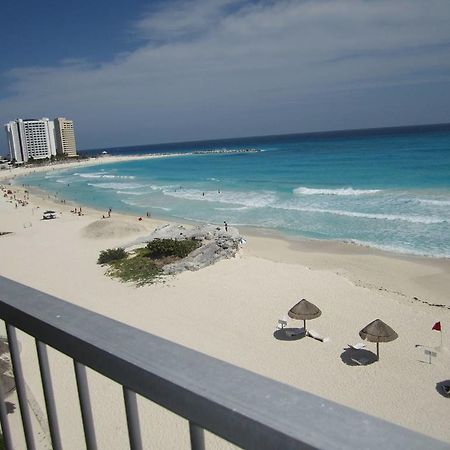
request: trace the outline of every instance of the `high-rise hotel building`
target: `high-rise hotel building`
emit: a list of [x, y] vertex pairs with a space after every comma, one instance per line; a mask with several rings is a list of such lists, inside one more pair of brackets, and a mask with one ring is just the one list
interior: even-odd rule
[[65, 118], [57, 118], [54, 120], [55, 128], [56, 148], [58, 154], [63, 154], [69, 157], [73, 157], [77, 156], [74, 130], [73, 121], [69, 120]]
[[76, 156], [76, 150], [73, 129], [73, 122], [62, 118], [58, 118], [53, 121], [47, 118], [40, 119], [19, 119], [9, 122], [5, 126], [11, 159], [20, 164], [28, 162], [31, 159], [41, 159], [50, 158], [58, 153], [70, 156]]

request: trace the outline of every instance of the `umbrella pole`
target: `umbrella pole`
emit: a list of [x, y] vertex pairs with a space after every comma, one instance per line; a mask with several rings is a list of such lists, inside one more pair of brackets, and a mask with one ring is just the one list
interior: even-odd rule
[[379, 342], [377, 342], [377, 360], [379, 360]]
[[306, 320], [303, 320], [304, 324], [304, 329], [305, 335], [306, 337], [306, 330], [307, 332], [306, 327]]

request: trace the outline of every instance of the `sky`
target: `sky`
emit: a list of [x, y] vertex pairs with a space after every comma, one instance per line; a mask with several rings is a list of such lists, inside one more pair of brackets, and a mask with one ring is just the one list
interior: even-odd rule
[[[450, 122], [450, 0], [237, 0], [85, 1], [23, 0], [2, 3], [2, 24], [0, 30], [0, 120], [2, 124], [17, 118], [66, 117], [74, 120], [78, 149], [84, 149], [206, 139]], [[7, 153], [5, 133], [0, 133], [0, 154]]]

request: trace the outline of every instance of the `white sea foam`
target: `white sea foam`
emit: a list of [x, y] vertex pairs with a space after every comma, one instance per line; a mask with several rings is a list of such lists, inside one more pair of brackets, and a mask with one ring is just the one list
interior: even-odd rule
[[294, 194], [299, 195], [325, 195], [348, 196], [354, 196], [375, 194], [381, 191], [378, 189], [370, 189], [366, 190], [360, 189], [354, 189], [350, 187], [346, 188], [330, 189], [321, 189], [302, 187], [303, 186], [293, 189]]
[[242, 206], [240, 207], [220, 207], [214, 208], [215, 210], [220, 211], [238, 211], [247, 210], [250, 208], [247, 206]]
[[377, 220], [400, 221], [404, 221], [412, 223], [429, 224], [436, 224], [449, 222], [447, 220], [439, 217], [419, 216], [414, 216], [391, 214], [387, 214], [367, 213], [330, 209], [325, 209], [309, 207], [300, 207], [290, 204], [285, 204], [283, 205], [275, 206], [276, 208], [294, 210], [306, 212], [321, 213], [333, 214], [334, 215]]
[[165, 195], [188, 200], [205, 201], [243, 206], [251, 208], [260, 208], [270, 206], [276, 203], [276, 196], [274, 192], [268, 191], [259, 192], [221, 191], [221, 193], [214, 191], [208, 191], [204, 192], [200, 190], [192, 189], [179, 189], [175, 190], [163, 190]]
[[132, 189], [136, 189], [146, 187], [146, 185], [144, 185], [136, 183], [88, 183], [88, 185], [97, 188], [108, 189], [123, 190]]
[[74, 175], [77, 175], [82, 178], [91, 179], [105, 178], [106, 179], [135, 179], [135, 176], [116, 175], [104, 173], [100, 173], [96, 172], [98, 173], [74, 173]]
[[119, 190], [119, 191], [115, 192], [120, 195], [127, 195], [140, 196], [145, 195], [149, 193], [148, 191], [135, 191], [127, 190], [123, 191]]
[[175, 190], [180, 188], [180, 186], [178, 185], [149, 185], [149, 186], [152, 190], [159, 191]]
[[343, 242], [348, 242], [359, 246], [375, 248], [381, 250], [390, 252], [406, 254], [420, 256], [424, 256], [436, 258], [450, 258], [450, 253], [435, 252], [425, 251], [427, 252], [406, 248], [401, 246], [393, 245], [381, 244], [370, 241], [366, 241], [351, 239]]
[[450, 200], [445, 200], [427, 199], [417, 199], [419, 203], [432, 205], [437, 206], [450, 206]]
[[158, 209], [166, 211], [170, 211], [173, 209], [171, 208], [163, 207], [151, 205], [150, 209]]

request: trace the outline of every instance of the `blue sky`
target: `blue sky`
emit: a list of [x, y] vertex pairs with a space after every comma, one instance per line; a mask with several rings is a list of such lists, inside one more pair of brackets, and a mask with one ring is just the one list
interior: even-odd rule
[[[121, 1], [65, 2], [24, 0], [19, 3], [8, 2], [2, 5], [2, 26], [0, 30], [0, 119], [3, 124], [14, 118], [65, 116], [74, 120], [78, 145], [80, 149], [213, 138], [430, 123], [450, 122], [450, 0], [303, 0], [255, 1], [235, 0]], [[0, 134], [0, 154], [6, 153], [6, 139]]]

